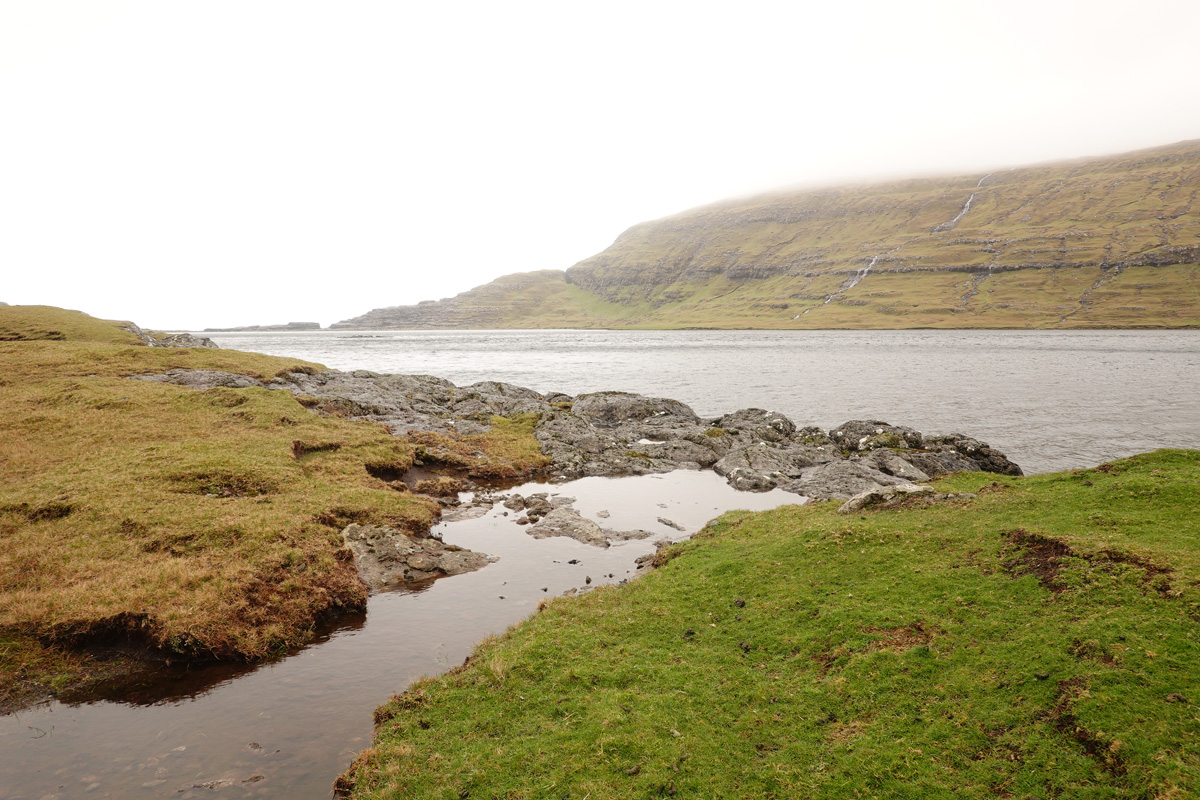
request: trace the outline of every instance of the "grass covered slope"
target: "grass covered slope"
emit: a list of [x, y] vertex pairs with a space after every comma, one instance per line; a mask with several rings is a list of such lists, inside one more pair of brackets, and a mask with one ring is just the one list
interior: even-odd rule
[[446, 300], [377, 310], [337, 325], [348, 328], [694, 327], [787, 329], [1197, 327], [1200, 321], [1200, 139], [1128, 154], [975, 174], [776, 193], [722, 202], [631, 227], [604, 251], [566, 270], [513, 274]]
[[759, 513], [731, 512], [710, 525], [661, 569], [623, 588], [600, 588], [580, 599], [552, 600], [539, 615], [480, 647], [464, 668], [421, 682], [377, 712], [376, 742], [341, 780], [356, 798], [616, 798], [669, 796], [714, 798], [1007, 797], [1184, 798], [1200, 794], [1200, 696], [1200, 640], [1200, 451], [1160, 451], [1088, 470], [1019, 478], [959, 473], [940, 482], [945, 491], [979, 491], [978, 499], [845, 516], [831, 503]]
[[424, 531], [435, 514], [433, 501], [397, 492], [367, 471], [401, 471], [412, 465], [412, 446], [391, 436], [384, 427], [312, 414], [287, 392], [251, 388], [198, 391], [177, 385], [132, 380], [126, 376], [178, 368], [217, 369], [265, 378], [306, 364], [289, 359], [211, 349], [150, 348], [115, 324], [74, 312], [37, 307], [0, 307], [0, 573], [0, 709], [45, 689], [68, 685], [103, 667], [75, 651], [75, 645], [127, 638], [189, 657], [256, 658], [303, 641], [321, 615], [365, 603], [365, 590], [343, 548], [339, 530], [352, 520]]

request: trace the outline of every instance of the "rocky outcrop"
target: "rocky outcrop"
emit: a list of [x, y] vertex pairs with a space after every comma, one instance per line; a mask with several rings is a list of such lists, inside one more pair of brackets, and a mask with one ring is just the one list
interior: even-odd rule
[[[679, 469], [713, 469], [739, 490], [760, 491], [779, 489], [815, 499], [849, 498], [869, 489], [912, 483], [954, 471], [980, 471], [1019, 476], [1020, 468], [988, 444], [961, 434], [933, 435], [875, 420], [851, 420], [828, 432], [812, 427], [800, 427], [782, 414], [753, 407], [705, 420], [682, 402], [610, 390], [572, 397], [559, 393], [542, 394], [505, 383], [483, 382], [461, 387], [431, 376], [382, 375], [366, 371], [320, 372], [305, 368], [264, 381], [219, 371], [185, 370], [136, 377], [145, 380], [167, 381], [197, 388], [258, 386], [290, 392], [313, 411], [380, 422], [398, 435], [433, 431], [449, 436], [487, 431], [492, 416], [537, 415], [534, 434], [551, 462], [545, 473], [557, 479], [661, 473]], [[535, 495], [510, 500], [513, 510], [524, 510], [534, 535], [564, 535], [596, 544], [620, 535], [557, 511], [556, 501]], [[436, 453], [434, 445], [423, 445], [428, 458], [452, 465], [461, 455]]]
[[373, 591], [400, 584], [474, 571], [496, 560], [486, 555], [443, 543], [435, 538], [421, 538], [387, 527], [352, 524], [343, 529], [342, 535], [345, 545], [353, 554], [360, 579]]
[[170, 334], [158, 332], [147, 331], [131, 323], [123, 326], [123, 329], [135, 335], [145, 344], [151, 347], [210, 348], [218, 348], [217, 344], [207, 337], [198, 337], [188, 333], [178, 333]]
[[972, 493], [939, 493], [932, 486], [904, 483], [885, 487], [868, 489], [852, 497], [839, 507], [838, 513], [847, 514], [865, 510], [879, 510], [897, 507], [914, 498], [918, 498], [931, 502], [942, 502], [958, 499], [969, 499], [977, 496]]

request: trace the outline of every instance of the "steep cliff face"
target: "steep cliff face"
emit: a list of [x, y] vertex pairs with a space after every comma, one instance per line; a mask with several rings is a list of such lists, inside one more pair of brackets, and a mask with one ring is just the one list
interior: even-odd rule
[[1135, 153], [953, 178], [926, 179], [773, 194], [724, 202], [629, 228], [610, 248], [568, 269], [561, 287], [557, 273], [529, 273], [554, 289], [513, 308], [489, 302], [511, 294], [513, 276], [434, 305], [375, 311], [380, 327], [502, 327], [558, 325], [641, 327], [1027, 327], [1180, 326], [1200, 324], [1200, 140]]

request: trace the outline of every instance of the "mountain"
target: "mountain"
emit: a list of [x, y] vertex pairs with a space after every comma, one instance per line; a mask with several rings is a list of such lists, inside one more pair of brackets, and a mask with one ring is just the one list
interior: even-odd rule
[[336, 328], [516, 328], [520, 327], [717, 328], [1003, 328], [1196, 327], [1200, 319], [1200, 139], [1138, 152], [950, 178], [930, 178], [769, 194], [727, 201], [631, 227], [604, 251], [567, 269], [512, 274], [449, 299], [375, 310], [332, 326]]

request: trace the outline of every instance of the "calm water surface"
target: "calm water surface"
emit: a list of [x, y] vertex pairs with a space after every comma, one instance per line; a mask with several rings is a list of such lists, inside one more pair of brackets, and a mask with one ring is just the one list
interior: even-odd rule
[[438, 375], [460, 385], [488, 379], [570, 394], [613, 389], [682, 400], [704, 416], [758, 406], [783, 413], [799, 424], [831, 428], [851, 419], [878, 419], [932, 433], [962, 432], [997, 446], [1030, 473], [1087, 466], [1160, 447], [1200, 447], [1200, 331], [827, 331], [805, 332], [723, 331], [573, 331], [436, 331], [229, 333], [208, 334], [223, 347], [299, 357], [339, 369]]

